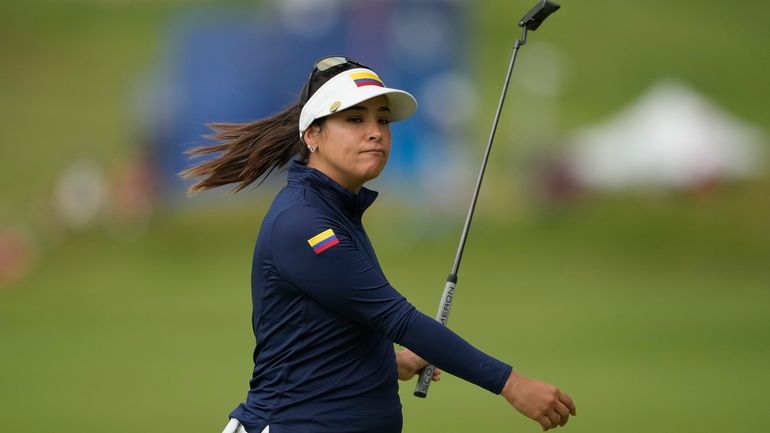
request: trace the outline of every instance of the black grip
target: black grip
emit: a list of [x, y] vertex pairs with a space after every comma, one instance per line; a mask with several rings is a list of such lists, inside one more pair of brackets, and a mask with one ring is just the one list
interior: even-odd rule
[[433, 373], [435, 367], [431, 365], [427, 365], [426, 367], [421, 370], [419, 377], [418, 382], [415, 388], [414, 396], [421, 398], [426, 398], [431, 381]]

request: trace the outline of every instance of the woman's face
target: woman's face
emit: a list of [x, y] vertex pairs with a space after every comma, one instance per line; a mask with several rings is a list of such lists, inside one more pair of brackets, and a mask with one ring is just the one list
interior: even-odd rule
[[378, 96], [330, 116], [319, 126], [311, 126], [305, 134], [305, 143], [316, 147], [316, 151], [309, 155], [308, 166], [318, 169], [352, 192], [358, 192], [364, 183], [377, 177], [385, 166], [388, 159], [391, 145], [390, 114], [386, 96]]

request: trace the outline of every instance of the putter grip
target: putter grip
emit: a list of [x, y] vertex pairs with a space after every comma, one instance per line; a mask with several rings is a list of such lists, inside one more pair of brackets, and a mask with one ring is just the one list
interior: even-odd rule
[[[454, 296], [457, 278], [455, 274], [450, 274], [448, 278], [441, 298], [436, 316], [436, 320], [445, 326], [447, 324]], [[434, 365], [428, 364], [421, 372], [415, 388], [414, 395], [421, 398], [427, 397], [428, 390], [431, 383], [432, 376], [435, 369]]]
[[432, 375], [435, 368], [434, 366], [429, 364], [424, 368], [421, 371], [418, 382], [415, 388], [414, 393], [415, 396], [421, 398], [426, 398], [431, 381]]

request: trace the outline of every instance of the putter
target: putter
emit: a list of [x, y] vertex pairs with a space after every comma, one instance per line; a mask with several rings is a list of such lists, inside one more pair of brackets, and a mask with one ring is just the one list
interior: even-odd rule
[[[520, 47], [525, 44], [528, 30], [536, 30], [548, 16], [560, 8], [561, 6], [549, 0], [541, 0], [519, 21], [518, 26], [522, 28], [521, 37], [514, 42], [513, 50], [488, 141], [482, 163], [461, 236], [460, 241], [451, 271], [447, 278], [436, 316], [437, 321], [446, 326], [448, 321], [457, 282], [457, 276], [466, 241], [484, 174], [506, 95], [517, 54]], [[414, 393], [416, 397], [426, 398], [435, 367], [428, 364], [421, 372]]]

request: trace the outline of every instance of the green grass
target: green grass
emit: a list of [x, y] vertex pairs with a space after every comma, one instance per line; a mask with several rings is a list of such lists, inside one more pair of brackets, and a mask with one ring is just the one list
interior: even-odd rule
[[[479, 347], [509, 362], [526, 374], [559, 384], [575, 398], [580, 412], [569, 430], [576, 432], [722, 431], [761, 429], [761, 418], [745, 416], [745, 401], [761, 406], [770, 402], [763, 391], [770, 383], [765, 367], [770, 360], [770, 349], [762, 342], [770, 329], [770, 268], [765, 264], [770, 235], [767, 225], [770, 209], [754, 205], [764, 189], [761, 185], [705, 201], [686, 197], [603, 200], [579, 205], [573, 212], [505, 223], [481, 216], [473, 227], [460, 275], [457, 300], [450, 325]], [[1, 425], [9, 429], [21, 428], [33, 418], [39, 430], [127, 432], [176, 430], [209, 431], [221, 428], [226, 413], [243, 398], [249, 376], [251, 343], [248, 283], [251, 247], [263, 209], [243, 207], [159, 216], [143, 239], [119, 242], [98, 231], [66, 239], [43, 257], [37, 273], [0, 293], [0, 336], [6, 348], [2, 361]], [[410, 233], [403, 214], [386, 201], [376, 204], [368, 220], [372, 239], [389, 278], [416, 306], [432, 315], [458, 239], [453, 222], [442, 235], [393, 241], [393, 233]], [[412, 382], [402, 386], [406, 431], [535, 431], [536, 426], [509, 409], [502, 399], [447, 375], [426, 400], [411, 398]]]

